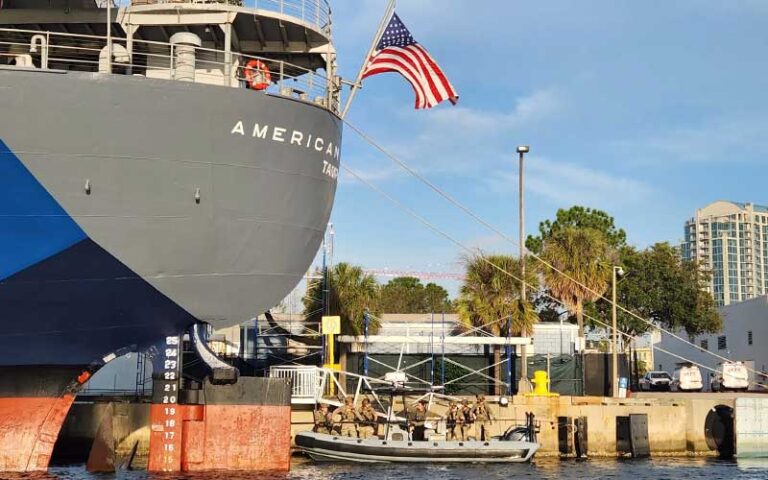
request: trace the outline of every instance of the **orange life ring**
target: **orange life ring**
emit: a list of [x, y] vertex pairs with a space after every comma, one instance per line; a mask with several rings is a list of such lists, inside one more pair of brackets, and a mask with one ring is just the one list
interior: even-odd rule
[[265, 90], [271, 83], [271, 72], [265, 63], [257, 59], [251, 59], [246, 65], [244, 71], [246, 82], [251, 89], [258, 90]]

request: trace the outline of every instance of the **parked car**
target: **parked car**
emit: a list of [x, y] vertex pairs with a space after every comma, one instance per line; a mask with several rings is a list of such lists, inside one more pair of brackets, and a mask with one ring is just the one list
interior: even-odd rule
[[724, 362], [718, 365], [716, 372], [712, 375], [711, 388], [712, 392], [743, 390], [747, 390], [749, 386], [748, 372], [746, 366], [741, 362]]
[[646, 391], [669, 391], [672, 380], [671, 376], [666, 371], [650, 371], [639, 381], [641, 390]]
[[701, 370], [697, 366], [690, 364], [686, 364], [678, 367], [674, 371], [670, 385], [670, 390], [675, 391], [680, 391], [684, 392], [691, 391], [702, 391], [703, 385]]

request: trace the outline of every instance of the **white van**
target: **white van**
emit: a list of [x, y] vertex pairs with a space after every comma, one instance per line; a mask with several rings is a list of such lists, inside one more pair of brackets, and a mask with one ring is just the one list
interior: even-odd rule
[[701, 370], [697, 366], [690, 364], [685, 364], [677, 367], [674, 372], [672, 381], [669, 388], [673, 391], [680, 391], [684, 392], [689, 391], [702, 391], [703, 385]]
[[711, 389], [713, 392], [739, 390], [747, 390], [749, 386], [748, 372], [746, 366], [741, 362], [724, 362], [719, 364], [716, 371], [713, 375], [711, 383]]

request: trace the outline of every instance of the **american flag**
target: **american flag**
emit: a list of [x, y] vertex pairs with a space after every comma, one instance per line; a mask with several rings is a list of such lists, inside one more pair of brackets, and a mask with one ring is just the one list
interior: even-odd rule
[[416, 96], [416, 109], [432, 108], [444, 100], [448, 100], [455, 105], [458, 100], [458, 94], [435, 61], [423, 47], [416, 42], [395, 12], [382, 35], [374, 53], [369, 60], [364, 69], [362, 79], [378, 74], [388, 72], [398, 72], [413, 86]]

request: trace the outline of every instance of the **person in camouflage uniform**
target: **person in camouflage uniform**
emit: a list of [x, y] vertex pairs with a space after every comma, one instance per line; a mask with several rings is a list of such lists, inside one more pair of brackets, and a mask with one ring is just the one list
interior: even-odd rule
[[475, 415], [472, 408], [467, 399], [462, 400], [461, 414], [463, 418], [461, 433], [462, 433], [462, 440], [467, 441], [471, 439], [476, 439], [475, 434], [474, 427], [475, 419]]
[[494, 418], [488, 406], [485, 401], [485, 396], [481, 395], [477, 395], [476, 400], [476, 404], [472, 410], [475, 418], [476, 425], [478, 430], [479, 438], [482, 441], [490, 440], [491, 434], [490, 427], [493, 423]]
[[426, 403], [424, 400], [420, 400], [416, 405], [414, 410], [409, 414], [408, 423], [412, 438], [413, 441], [423, 441], [425, 440], [427, 413]]
[[329, 410], [328, 405], [324, 403], [320, 403], [317, 409], [313, 411], [314, 423], [313, 432], [317, 433], [330, 434], [332, 429], [332, 425], [331, 416]]
[[461, 438], [461, 427], [463, 423], [463, 419], [460, 411], [455, 401], [451, 401], [449, 407], [446, 419], [447, 436], [446, 437], [449, 441]]
[[334, 411], [333, 419], [338, 432], [341, 436], [352, 437], [357, 437], [357, 433], [356, 424], [359, 419], [358, 414], [354, 407], [352, 398], [348, 396], [345, 400], [345, 404]]
[[377, 426], [377, 416], [375, 411], [373, 408], [369, 399], [365, 398], [362, 402], [358, 415], [360, 419], [358, 425], [358, 431], [359, 437], [364, 439], [373, 437], [377, 434], [376, 430]]

